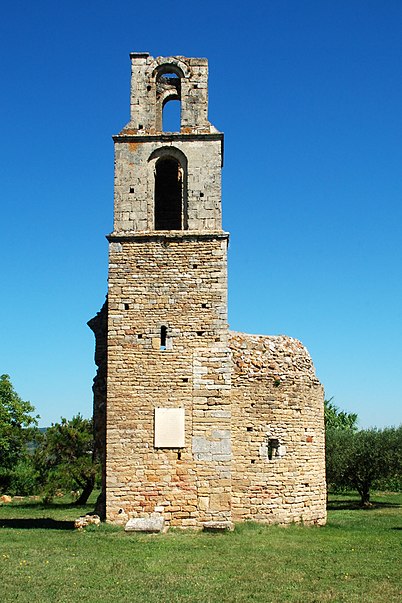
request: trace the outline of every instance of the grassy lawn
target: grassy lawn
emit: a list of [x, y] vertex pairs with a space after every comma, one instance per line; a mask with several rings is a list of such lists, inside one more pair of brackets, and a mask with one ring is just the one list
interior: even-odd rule
[[232, 534], [213, 534], [172, 531], [165, 535], [126, 535], [122, 529], [104, 525], [79, 531], [72, 530], [72, 520], [92, 507], [73, 508], [63, 501], [50, 507], [24, 501], [0, 507], [0, 599], [5, 602], [89, 602], [195, 603], [298, 602], [376, 602], [387, 603], [402, 601], [401, 548], [402, 513], [402, 494], [373, 495], [374, 506], [367, 510], [358, 509], [357, 496], [351, 495], [333, 496], [330, 501], [328, 526], [321, 528], [297, 526], [270, 527], [247, 524], [238, 526]]

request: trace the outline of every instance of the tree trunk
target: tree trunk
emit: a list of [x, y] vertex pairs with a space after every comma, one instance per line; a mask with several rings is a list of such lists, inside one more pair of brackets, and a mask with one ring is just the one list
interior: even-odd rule
[[89, 497], [93, 490], [95, 482], [95, 476], [90, 476], [92, 477], [89, 477], [85, 485], [81, 494], [77, 500], [75, 504], [78, 505], [82, 505], [86, 504]]
[[358, 489], [361, 498], [360, 502], [360, 506], [365, 507], [369, 507], [371, 506], [370, 497], [370, 485], [368, 484], [362, 484]]

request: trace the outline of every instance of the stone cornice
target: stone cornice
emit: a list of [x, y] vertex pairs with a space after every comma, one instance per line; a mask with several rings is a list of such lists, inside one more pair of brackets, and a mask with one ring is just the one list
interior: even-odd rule
[[212, 231], [208, 232], [204, 231], [154, 231], [150, 232], [113, 232], [105, 236], [109, 242], [133, 242], [137, 243], [150, 242], [188, 241], [200, 241], [215, 240], [219, 239], [224, 240], [229, 240], [229, 233], [222, 231]]
[[118, 134], [112, 136], [114, 142], [128, 142], [126, 143], [135, 142], [165, 142], [182, 141], [205, 140], [217, 140], [223, 142], [224, 134], [221, 132], [205, 133], [188, 132], [190, 133], [170, 133], [148, 134], [133, 133], [131, 132], [126, 133], [123, 131]]

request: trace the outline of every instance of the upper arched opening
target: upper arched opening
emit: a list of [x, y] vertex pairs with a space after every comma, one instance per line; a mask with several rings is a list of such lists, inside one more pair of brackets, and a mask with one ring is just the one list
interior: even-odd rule
[[[157, 128], [159, 131], [172, 132], [177, 132], [181, 130], [181, 79], [183, 76], [181, 69], [172, 64], [162, 64], [155, 70], [156, 82], [156, 96], [157, 118]], [[165, 107], [169, 104], [168, 108]]]

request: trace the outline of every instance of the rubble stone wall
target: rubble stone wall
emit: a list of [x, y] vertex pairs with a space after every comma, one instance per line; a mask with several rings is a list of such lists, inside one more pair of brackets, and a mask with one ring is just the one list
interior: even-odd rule
[[259, 336], [240, 333], [231, 333], [229, 344], [233, 354], [232, 391], [232, 444], [233, 452], [232, 475], [232, 512], [234, 520], [253, 520], [271, 523], [300, 521], [325, 524], [326, 512], [325, 460], [323, 402], [323, 388], [316, 377], [313, 364], [307, 351], [299, 341], [286, 336]]

